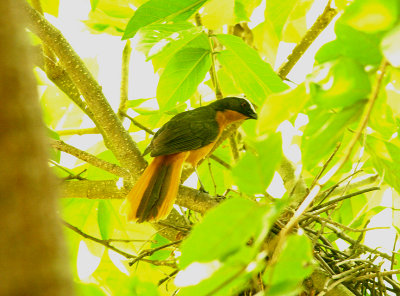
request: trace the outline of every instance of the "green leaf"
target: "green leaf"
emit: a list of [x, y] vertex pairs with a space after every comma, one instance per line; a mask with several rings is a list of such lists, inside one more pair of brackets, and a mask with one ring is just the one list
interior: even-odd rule
[[[127, 24], [133, 13], [132, 4], [133, 6], [133, 0], [98, 0], [96, 1], [92, 1], [92, 9], [89, 13], [88, 20], [83, 21], [87, 27], [91, 29], [94, 34], [101, 33], [105, 33], [117, 36], [121, 36], [122, 35]], [[94, 8], [93, 4], [97, 5]]]
[[100, 200], [98, 206], [97, 216], [99, 229], [100, 231], [101, 237], [104, 241], [110, 238], [110, 233], [112, 233], [113, 227], [113, 226], [111, 222], [111, 214], [109, 201], [105, 200]]
[[355, 29], [361, 31], [368, 33], [373, 33], [390, 29], [397, 20], [399, 7], [399, 0], [387, 0], [383, 1], [379, 0], [355, 0], [345, 11], [341, 18], [341, 21], [346, 23]]
[[282, 39], [282, 33], [285, 25], [298, 0], [289, 0], [285, 1], [266, 1], [265, 17], [266, 21], [273, 25], [273, 30], [274, 28], [275, 33], [279, 39]]
[[98, 285], [94, 284], [76, 283], [75, 284], [75, 285], [77, 296], [106, 296], [106, 295], [101, 289]]
[[306, 91], [306, 89], [304, 82], [294, 89], [288, 90], [288, 91], [276, 94], [271, 94], [264, 103], [258, 113], [259, 117], [257, 121], [257, 131], [259, 134], [275, 132], [279, 124], [285, 120], [289, 120], [297, 115], [303, 108], [305, 104], [309, 99], [309, 95]]
[[182, 21], [187, 19], [201, 7], [208, 0], [150, 0], [138, 8], [126, 27], [123, 39], [126, 39], [134, 37], [138, 30], [143, 27], [149, 25], [163, 22], [171, 20], [176, 21]]
[[236, 23], [243, 21], [249, 22], [252, 14], [254, 10], [257, 6], [259, 6], [262, 1], [260, 0], [235, 0], [235, 5], [234, 10], [236, 17]]
[[[170, 255], [171, 254], [171, 250], [166, 249], [162, 249], [152, 254], [149, 258], [151, 260], [163, 260], [167, 259]], [[164, 245], [170, 242], [170, 241], [159, 234], [157, 233], [154, 237], [155, 242], [152, 242], [151, 244], [151, 248], [153, 249]]]
[[91, 10], [94, 11], [95, 11], [96, 8], [100, 0], [90, 0], [91, 6]]
[[[320, 106], [326, 108], [346, 107], [352, 105], [358, 101], [367, 98], [371, 90], [369, 78], [363, 67], [354, 60], [347, 58], [341, 58], [331, 65], [331, 63], [322, 65], [314, 74], [316, 78], [310, 78], [313, 82], [310, 85], [312, 99]], [[329, 71], [325, 77], [322, 74], [327, 67], [329, 67]]]
[[211, 65], [211, 60], [210, 51], [200, 48], [184, 48], [173, 57], [167, 65], [162, 75], [161, 75], [157, 89], [157, 98], [159, 103], [160, 109], [166, 110], [171, 109], [177, 105], [177, 103], [182, 103], [189, 99], [193, 95], [197, 88], [197, 87], [204, 78]]
[[399, 56], [400, 48], [400, 25], [398, 25], [395, 27], [390, 31], [386, 34], [382, 41], [381, 46], [382, 51], [385, 57], [393, 67], [400, 67], [400, 54]]
[[267, 139], [257, 142], [251, 143], [251, 146], [256, 150], [256, 155], [249, 151], [242, 157], [232, 171], [232, 174], [236, 184], [238, 185], [241, 191], [249, 195], [264, 193], [272, 180], [276, 168], [280, 161], [282, 153], [282, 143], [281, 136], [278, 132], [277, 134], [270, 134]]
[[399, 140], [393, 139], [391, 142], [385, 141], [371, 135], [368, 135], [366, 142], [366, 151], [371, 155], [373, 164], [375, 165], [375, 168], [381, 176], [384, 176], [384, 180], [391, 186], [399, 193], [400, 191], [400, 145]]
[[369, 125], [371, 128], [380, 133], [382, 137], [389, 140], [398, 129], [393, 112], [396, 111], [396, 107], [399, 103], [399, 98], [395, 91], [392, 93], [396, 96], [394, 98], [390, 98], [390, 93], [383, 87], [382, 87], [370, 116]]
[[[235, 1], [229, 0], [211, 0], [206, 3], [202, 9], [201, 18], [202, 24], [206, 27], [210, 29], [215, 30], [225, 25], [235, 25], [235, 16], [234, 11], [235, 5]], [[220, 12], [223, 11], [223, 13]]]
[[203, 32], [199, 32], [198, 34], [192, 33], [194, 34], [183, 34], [181, 39], [169, 43], [160, 51], [156, 54], [154, 56], [150, 56], [155, 70], [159, 70], [160, 68], [164, 68], [176, 53], [185, 48], [202, 48], [210, 51], [210, 47], [207, 35]]
[[382, 55], [379, 47], [380, 39], [380, 35], [373, 35], [362, 32], [338, 21], [335, 26], [335, 31], [337, 39], [331, 42], [324, 44], [317, 53], [315, 59], [320, 63], [337, 59], [338, 57], [343, 56], [350, 57], [364, 65], [379, 65], [382, 58]]
[[[109, 172], [94, 166], [90, 165], [89, 165], [86, 172], [86, 177], [91, 180], [100, 180], [111, 179], [115, 179], [116, 177], [115, 175]], [[115, 157], [113, 153], [109, 150], [107, 150], [95, 155], [99, 158], [102, 159], [111, 163], [118, 164], [118, 162]]]
[[156, 296], [160, 295], [156, 285], [148, 280], [157, 281], [165, 277], [165, 273], [170, 273], [170, 269], [166, 269], [162, 267], [155, 269], [148, 264], [142, 264], [136, 265], [132, 276], [129, 276], [118, 269], [114, 263], [110, 260], [109, 256], [104, 256], [99, 267], [98, 267], [93, 276], [97, 281], [99, 286], [104, 287], [108, 294], [106, 295], [122, 295], [145, 296]]
[[360, 102], [356, 104], [334, 113], [325, 109], [319, 108], [308, 113], [309, 117], [309, 122], [304, 132], [301, 150], [303, 153], [303, 163], [307, 169], [312, 169], [322, 160], [332, 153], [335, 147], [341, 140], [343, 138], [344, 132], [347, 126], [358, 118], [362, 111], [365, 102]]
[[220, 42], [227, 48], [216, 56], [221, 64], [231, 76], [235, 83], [239, 86], [249, 99], [258, 105], [262, 104], [269, 93], [284, 91], [287, 87], [273, 70], [271, 66], [262, 60], [256, 51], [250, 47], [241, 39], [235, 36], [223, 34], [216, 35]]
[[[220, 68], [217, 73], [217, 77], [221, 90], [223, 94], [237, 94], [241, 93], [241, 91], [236, 85], [234, 81], [230, 75], [227, 72], [225, 68]], [[213, 87], [211, 79], [209, 81], [209, 85], [211, 88]]]
[[41, 2], [42, 8], [45, 13], [48, 13], [56, 17], [58, 17], [60, 0], [41, 0]]
[[[254, 202], [249, 200], [238, 198], [234, 198], [226, 201], [217, 207], [208, 212], [201, 223], [194, 226], [190, 234], [182, 244], [181, 248], [182, 254], [179, 261], [179, 265], [181, 269], [186, 267], [193, 262], [208, 262], [216, 260], [224, 261], [244, 247], [250, 238], [256, 236], [263, 227], [269, 228], [273, 224], [274, 215], [267, 207], [261, 206]], [[229, 240], [225, 239], [229, 236]]]
[[253, 29], [254, 41], [254, 45], [261, 56], [265, 57], [265, 61], [271, 64], [275, 63], [277, 53], [279, 45], [281, 40], [276, 36], [273, 26], [270, 22], [266, 21], [258, 25]]
[[312, 246], [310, 240], [304, 235], [293, 235], [288, 237], [285, 247], [281, 253], [277, 262], [272, 269], [269, 269], [263, 274], [263, 282], [269, 286], [268, 293], [269, 296], [284, 296], [297, 295], [302, 291], [302, 281], [311, 274], [313, 270], [313, 263]]
[[[240, 295], [240, 291], [244, 289], [248, 286], [247, 282], [251, 279], [253, 273], [248, 273], [240, 264], [225, 264], [215, 271], [214, 270], [211, 262], [208, 272], [212, 273], [211, 277], [206, 278], [195, 285], [188, 285], [180, 289], [179, 294], [181, 296], [197, 296], [210, 295], [217, 296], [236, 295]], [[199, 263], [198, 265], [202, 270], [207, 269], [207, 264], [202, 264], [203, 269]], [[199, 278], [199, 273], [193, 272], [192, 278]], [[179, 273], [177, 277], [178, 279]]]
[[197, 36], [201, 31], [201, 27], [196, 27], [192, 24], [188, 22], [177, 22], [179, 23], [163, 24], [155, 24], [144, 27], [139, 30], [140, 39], [136, 47], [137, 50], [141, 51], [145, 54], [148, 59], [150, 59], [158, 53], [164, 49], [170, 44], [178, 41], [191, 35], [194, 35], [193, 38]]
[[300, 0], [302, 1], [297, 1], [294, 7], [287, 20], [283, 30], [281, 40], [285, 42], [299, 43], [305, 35], [308, 29], [307, 22], [307, 16], [309, 13], [311, 7], [315, 2], [312, 0]]
[[144, 99], [138, 99], [132, 100], [128, 100], [126, 106], [128, 108], [133, 108], [137, 107], [143, 103], [149, 100], [151, 98], [146, 98]]

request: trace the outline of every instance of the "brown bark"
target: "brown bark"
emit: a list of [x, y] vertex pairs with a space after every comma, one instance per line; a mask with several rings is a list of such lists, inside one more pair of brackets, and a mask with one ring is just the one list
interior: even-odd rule
[[1, 0], [0, 5], [0, 61], [0, 212], [0, 295], [73, 295], [72, 284], [60, 222], [56, 213], [55, 181], [47, 165], [47, 144], [45, 138], [44, 126], [41, 120], [35, 81], [33, 75], [27, 36], [24, 27], [24, 14], [21, 9], [23, 2], [18, 0]]

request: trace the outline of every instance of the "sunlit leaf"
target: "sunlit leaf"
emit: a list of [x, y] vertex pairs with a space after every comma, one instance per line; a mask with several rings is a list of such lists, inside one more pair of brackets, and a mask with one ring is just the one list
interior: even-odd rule
[[278, 38], [281, 39], [283, 30], [286, 23], [288, 19], [298, 0], [291, 0], [287, 1], [266, 1], [265, 17], [266, 21], [273, 25], [273, 28]]
[[[240, 264], [225, 264], [216, 270], [209, 270], [209, 276], [195, 285], [189, 285], [180, 289], [179, 295], [186, 296], [215, 295], [215, 296], [238, 295], [238, 292], [246, 288], [247, 286], [247, 281], [251, 278], [252, 274], [247, 272]], [[192, 271], [192, 281], [197, 283], [196, 278], [202, 275], [200, 269], [197, 273]], [[186, 276], [189, 277], [190, 273]]]
[[151, 98], [146, 98], [144, 99], [138, 99], [132, 100], [128, 100], [126, 106], [128, 108], [134, 108], [149, 100]]
[[211, 65], [210, 51], [200, 48], [185, 48], [176, 54], [167, 65], [160, 79], [157, 89], [157, 99], [161, 109], [167, 110], [175, 107], [177, 103], [181, 103], [185, 101], [194, 94], [199, 83], [203, 80]]
[[110, 208], [109, 201], [105, 200], [101, 200], [98, 205], [98, 209], [97, 216], [99, 229], [101, 236], [101, 238], [105, 240], [109, 239], [112, 232], [113, 226], [111, 222], [111, 213]]
[[[149, 258], [151, 260], [164, 260], [168, 258], [171, 254], [171, 250], [167, 249], [162, 249], [152, 254]], [[159, 234], [157, 233], [154, 237], [154, 242], [151, 243], [151, 248], [156, 248], [164, 245], [168, 243], [170, 243], [170, 241]]]
[[277, 36], [275, 32], [271, 23], [269, 22], [263, 22], [255, 27], [253, 30], [254, 36], [254, 44], [258, 50], [261, 56], [265, 56], [265, 60], [269, 63], [273, 65], [275, 62], [279, 44], [281, 40]]
[[200, 33], [201, 29], [200, 27], [196, 27], [192, 24], [188, 22], [177, 22], [179, 23], [163, 24], [157, 24], [149, 25], [139, 30], [140, 40], [137, 45], [136, 48], [144, 53], [149, 58], [155, 55], [164, 49], [168, 44], [175, 42], [191, 35], [196, 35]]
[[305, 104], [309, 99], [309, 95], [306, 91], [305, 84], [302, 84], [295, 88], [295, 89], [284, 92], [277, 94], [271, 94], [264, 103], [258, 113], [259, 117], [257, 121], [257, 130], [259, 134], [270, 132], [275, 132], [279, 124], [285, 120], [289, 120], [295, 116], [301, 111]]
[[115, 1], [111, 0], [98, 0], [96, 1], [91, 1], [92, 9], [88, 15], [88, 19], [83, 21], [91, 30], [92, 33], [107, 33], [112, 35], [121, 36], [129, 20], [133, 13], [133, 10], [131, 6], [133, 0], [119, 0]]
[[385, 36], [382, 41], [381, 46], [383, 53], [385, 57], [390, 63], [392, 66], [396, 67], [400, 67], [400, 53], [399, 55], [400, 49], [400, 25], [398, 25], [390, 31]]
[[216, 37], [227, 49], [217, 54], [217, 58], [222, 65], [231, 76], [236, 83], [243, 91], [247, 97], [257, 104], [262, 104], [269, 93], [284, 91], [287, 87], [273, 70], [270, 65], [263, 61], [255, 50], [250, 47], [241, 39], [236, 36], [221, 34]]
[[[256, 235], [257, 231], [261, 231], [262, 223], [262, 219], [268, 209], [252, 201], [244, 199], [234, 198], [226, 201], [216, 208], [209, 211], [204, 218], [202, 222], [194, 227], [189, 236], [182, 244], [181, 248], [182, 254], [179, 261], [180, 268], [184, 268], [193, 262], [209, 262], [215, 260], [227, 260], [227, 256], [232, 255], [246, 245], [247, 241], [252, 237]], [[271, 225], [272, 221], [267, 221], [268, 225]], [[229, 240], [225, 239], [229, 236]]]
[[[235, 18], [234, 12], [235, 2], [231, 0], [209, 0], [204, 6], [201, 15], [202, 24], [206, 27], [213, 30], [217, 29], [225, 25], [230, 25], [234, 24]], [[220, 13], [223, 11], [225, 13]]]
[[398, 112], [399, 102], [400, 97], [396, 92], [392, 91], [391, 92], [381, 89], [378, 97], [375, 102], [375, 104], [370, 116], [369, 125], [371, 128], [380, 133], [382, 137], [386, 139], [390, 139], [397, 130], [397, 125], [394, 116], [393, 112]]
[[235, 0], [235, 5], [234, 9], [236, 17], [236, 23], [238, 23], [242, 21], [250, 21], [250, 17], [257, 6], [259, 6], [262, 1], [260, 0]]
[[94, 11], [96, 8], [100, 0], [90, 0], [91, 6], [92, 11]]
[[[310, 84], [312, 99], [320, 106], [327, 108], [346, 107], [351, 105], [360, 100], [367, 98], [371, 90], [369, 78], [362, 66], [353, 60], [348, 58], [342, 58], [331, 64], [325, 64], [314, 73], [315, 77], [310, 79], [314, 82]], [[329, 71], [326, 71], [328, 66]]]
[[297, 1], [292, 11], [289, 16], [285, 26], [282, 33], [282, 41], [295, 43], [299, 43], [302, 39], [306, 33], [308, 28], [307, 25], [307, 17], [309, 13], [311, 7], [315, 2], [312, 0], [300, 0], [302, 1]]
[[302, 289], [302, 281], [311, 274], [314, 266], [313, 265], [312, 244], [308, 237], [304, 235], [293, 235], [288, 237], [284, 248], [279, 257], [278, 261], [271, 269], [267, 269], [263, 276], [263, 280], [268, 286], [268, 295], [279, 296], [284, 296], [299, 295]]
[[379, 0], [355, 0], [345, 11], [341, 19], [355, 29], [369, 33], [372, 33], [390, 29], [397, 20], [398, 14], [399, 4], [398, 0], [387, 0], [383, 1]]
[[[217, 73], [217, 79], [221, 89], [222, 93], [226, 95], [231, 95], [238, 94], [242, 91], [236, 86], [236, 84], [230, 75], [227, 73], [225, 68], [220, 68]], [[212, 87], [213, 88], [212, 84], [210, 79], [210, 87]]]
[[[86, 172], [86, 177], [92, 180], [116, 179], [116, 176], [109, 172], [105, 170], [99, 168], [95, 166], [90, 165], [87, 169]], [[105, 150], [107, 151], [102, 152], [96, 156], [102, 159], [111, 163], [117, 164], [118, 163], [114, 155], [110, 150]]]
[[[157, 267], [159, 269], [154, 269], [148, 264], [140, 264], [135, 267], [135, 275], [131, 276], [127, 276], [127, 265], [121, 264], [125, 272], [120, 271], [121, 266], [116, 266], [114, 262], [110, 260], [109, 256], [104, 256], [99, 266], [93, 275], [97, 282], [109, 292], [108, 295], [120, 295], [155, 296], [160, 296], [156, 285], [148, 280], [151, 280], [149, 279], [157, 281], [165, 277], [165, 274], [170, 272], [170, 268]], [[168, 284], [173, 288], [173, 282]]]
[[181, 38], [169, 43], [153, 56], [151, 56], [152, 62], [155, 69], [157, 72], [161, 68], [165, 68], [169, 61], [174, 57], [176, 53], [185, 48], [200, 48], [208, 50], [210, 49], [210, 46], [207, 35], [203, 32], [193, 33], [192, 35], [189, 31], [189, 34], [183, 34]]
[[352, 106], [345, 108], [339, 112], [333, 113], [330, 111], [318, 109], [308, 113], [310, 120], [304, 132], [303, 140], [301, 149], [303, 154], [303, 162], [308, 169], [314, 168], [320, 161], [328, 157], [333, 152], [336, 145], [340, 142], [343, 137], [344, 132], [347, 126], [358, 118], [362, 111], [365, 102], [360, 102]]
[[151, 24], [160, 23], [168, 20], [181, 21], [186, 20], [200, 8], [208, 0], [150, 0], [142, 5], [138, 8], [126, 27], [123, 39], [126, 39], [134, 37], [138, 30], [143, 27]]
[[281, 135], [279, 134], [270, 134], [267, 139], [250, 144], [256, 150], [254, 155], [250, 150], [242, 157], [232, 171], [235, 182], [239, 187], [242, 192], [249, 194], [261, 194], [265, 192], [273, 177], [275, 170], [281, 159], [282, 147]]
[[58, 18], [60, 0], [42, 0], [40, 1], [43, 11], [46, 13], [48, 13]]
[[366, 146], [368, 153], [372, 156], [372, 160], [374, 164], [380, 175], [384, 176], [385, 181], [395, 189], [399, 194], [400, 190], [400, 147], [399, 140], [394, 139], [390, 142], [382, 140], [371, 135], [368, 135], [366, 142]]
[[106, 295], [97, 284], [93, 284], [75, 283], [75, 287], [76, 293], [77, 296], [106, 296]]
[[338, 21], [335, 26], [335, 31], [337, 39], [323, 45], [317, 53], [315, 58], [320, 63], [337, 59], [339, 57], [344, 56], [352, 58], [364, 65], [378, 65], [383, 57], [379, 47], [380, 40], [380, 36], [365, 33], [357, 30], [343, 23]]

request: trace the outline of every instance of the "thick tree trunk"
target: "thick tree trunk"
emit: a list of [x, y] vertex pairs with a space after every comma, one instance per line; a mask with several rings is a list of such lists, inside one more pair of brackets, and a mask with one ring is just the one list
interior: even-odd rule
[[28, 41], [25, 30], [22, 1], [14, 0], [0, 0], [0, 154], [0, 295], [73, 295], [72, 283], [60, 223], [56, 213], [55, 181], [51, 174], [47, 165], [47, 149], [44, 126], [41, 120], [37, 92], [30, 59]]

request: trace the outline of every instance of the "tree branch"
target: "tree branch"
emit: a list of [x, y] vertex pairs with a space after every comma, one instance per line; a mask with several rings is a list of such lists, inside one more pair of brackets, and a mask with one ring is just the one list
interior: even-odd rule
[[[122, 187], [117, 185], [117, 181], [109, 180], [96, 181], [86, 180], [82, 180], [80, 181], [66, 181], [61, 183], [61, 197], [66, 198], [77, 198], [100, 199], [124, 199], [130, 188], [130, 186], [126, 186]], [[200, 213], [205, 213], [205, 212], [218, 204], [218, 202], [209, 195], [189, 187], [183, 186], [181, 185], [178, 192], [176, 204]]]
[[95, 123], [95, 120], [93, 114], [85, 102], [81, 99], [81, 95], [80, 93], [66, 71], [61, 67], [57, 65], [55, 61], [45, 54], [44, 48], [39, 51], [35, 56], [35, 61], [36, 65], [44, 71], [49, 79], [63, 92]]
[[100, 128], [104, 131], [107, 143], [119, 162], [131, 172], [136, 179], [146, 164], [139, 150], [127, 131], [123, 127], [102, 92], [101, 87], [93, 77], [83, 62], [70, 45], [58, 29], [53, 26], [39, 13], [27, 4], [24, 5], [27, 12], [30, 22], [28, 27], [49, 47], [53, 50], [58, 57], [62, 66], [68, 73], [76, 86], [85, 99], [86, 102], [93, 113], [95, 119]]
[[331, 0], [329, 0], [328, 3], [323, 12], [318, 18], [311, 28], [307, 32], [299, 44], [296, 45], [291, 54], [287, 57], [287, 62], [282, 65], [279, 70], [278, 73], [282, 80], [286, 79], [288, 74], [309, 47], [319, 35], [327, 26], [335, 16], [337, 14], [337, 10], [331, 8]]
[[117, 165], [103, 160], [91, 154], [69, 145], [62, 141], [52, 141], [51, 146], [56, 149], [65, 152], [74, 156], [94, 166], [109, 172], [117, 176], [121, 176], [129, 180], [131, 176], [129, 172], [123, 168]]

